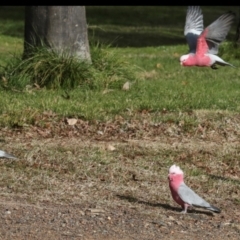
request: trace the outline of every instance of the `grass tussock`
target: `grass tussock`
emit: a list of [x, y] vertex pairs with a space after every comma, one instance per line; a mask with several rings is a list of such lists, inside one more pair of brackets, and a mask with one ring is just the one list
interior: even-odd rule
[[123, 56], [117, 55], [111, 50], [110, 52], [110, 46], [104, 46], [100, 44], [92, 44], [91, 49], [92, 64], [82, 61], [64, 51], [60, 54], [52, 49], [42, 47], [34, 48], [31, 55], [23, 60], [21, 55], [14, 55], [4, 67], [2, 67], [1, 80], [2, 78], [1, 85], [6, 88], [8, 87], [18, 89], [23, 89], [28, 85], [37, 85], [42, 88], [43, 87], [50, 89], [72, 89], [78, 87], [84, 87], [90, 89], [121, 88], [126, 81], [131, 81], [135, 80], [135, 73], [133, 65], [127, 62]]
[[[15, 17], [19, 9], [13, 9], [15, 18], [7, 17], [2, 17], [3, 27], [0, 32], [0, 62], [2, 66], [0, 73], [0, 100], [2, 104], [0, 110], [0, 126], [11, 126], [29, 124], [35, 124], [41, 120], [44, 124], [47, 118], [43, 113], [52, 112], [61, 118], [70, 117], [79, 118], [90, 121], [112, 121], [119, 116], [128, 119], [142, 118], [143, 114], [148, 115], [153, 122], [173, 122], [180, 125], [187, 133], [199, 123], [192, 112], [197, 111], [226, 111], [223, 116], [228, 116], [227, 112], [239, 112], [240, 106], [240, 88], [239, 73], [237, 69], [229, 67], [220, 67], [215, 72], [210, 68], [201, 68], [195, 67], [187, 68], [179, 66], [179, 57], [189, 50], [182, 32], [185, 20], [186, 7], [143, 7], [123, 7], [119, 10], [112, 7], [87, 7], [87, 18], [89, 25], [90, 50], [92, 61], [91, 65], [80, 62], [64, 53], [58, 55], [52, 51], [42, 48], [37, 49], [34, 55], [28, 59], [22, 60], [23, 42], [23, 36], [11, 34], [17, 31], [16, 24], [21, 20]], [[219, 56], [235, 66], [240, 66], [237, 58], [230, 54], [237, 54], [228, 42], [224, 42], [220, 47]], [[215, 7], [211, 9], [203, 7], [205, 26], [214, 20], [213, 12], [217, 17], [225, 11], [225, 7]], [[125, 82], [130, 82], [128, 91], [124, 91], [122, 88]], [[228, 39], [235, 33], [233, 26], [229, 34]], [[104, 32], [103, 36], [97, 31], [103, 27]], [[4, 18], [11, 19], [11, 23], [5, 22]], [[103, 42], [111, 42], [111, 45], [102, 45]], [[18, 53], [9, 56], [11, 50]], [[115, 45], [120, 46], [117, 48], [111, 47]], [[139, 19], [145, 22], [140, 24]], [[101, 15], [103, 10], [106, 15]], [[141, 18], [143, 14], [147, 18]], [[93, 29], [94, 34], [90, 34]], [[124, 43], [127, 47], [122, 47]]]
[[230, 42], [224, 42], [219, 49], [219, 56], [220, 56], [226, 61], [231, 61], [233, 59], [238, 60], [240, 57], [240, 45], [237, 43], [232, 41]]

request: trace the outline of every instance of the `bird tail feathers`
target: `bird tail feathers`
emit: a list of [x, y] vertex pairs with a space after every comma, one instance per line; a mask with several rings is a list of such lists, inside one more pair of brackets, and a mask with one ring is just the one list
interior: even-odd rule
[[220, 213], [222, 211], [220, 209], [212, 205], [208, 208], [207, 209], [217, 213]]

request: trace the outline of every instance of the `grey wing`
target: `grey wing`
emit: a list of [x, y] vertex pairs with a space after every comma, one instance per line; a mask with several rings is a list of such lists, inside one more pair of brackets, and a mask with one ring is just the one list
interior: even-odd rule
[[208, 208], [212, 206], [197, 194], [190, 188], [186, 185], [187, 184], [182, 183], [179, 188], [178, 193], [180, 197], [182, 200], [190, 205], [198, 207]]
[[4, 151], [0, 150], [0, 157], [10, 158], [13, 159], [18, 159], [16, 157], [12, 155], [7, 153]]
[[225, 40], [228, 33], [235, 18], [236, 14], [232, 12], [228, 12], [223, 14], [216, 20], [206, 28], [207, 31], [206, 38], [208, 45], [209, 49], [209, 53], [213, 54], [217, 54], [220, 43]]
[[194, 53], [196, 52], [197, 40], [199, 36], [203, 30], [203, 17], [201, 9], [199, 6], [189, 6], [187, 10], [186, 21], [185, 23], [184, 34], [186, 38], [187, 42], [189, 46], [189, 52]]

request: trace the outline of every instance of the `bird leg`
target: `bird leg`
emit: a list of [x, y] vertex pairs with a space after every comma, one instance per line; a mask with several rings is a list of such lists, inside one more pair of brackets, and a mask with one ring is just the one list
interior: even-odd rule
[[187, 213], [187, 208], [188, 210], [189, 205], [185, 203], [183, 207], [181, 208], [185, 209], [181, 212], [185, 214]]
[[211, 68], [215, 70], [218, 69], [216, 65], [217, 64], [213, 64], [212, 66], [211, 64]]

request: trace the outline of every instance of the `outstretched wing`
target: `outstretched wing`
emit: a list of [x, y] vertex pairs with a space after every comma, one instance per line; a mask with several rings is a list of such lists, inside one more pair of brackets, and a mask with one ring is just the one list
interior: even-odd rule
[[231, 26], [235, 19], [236, 14], [230, 11], [221, 15], [220, 17], [207, 27], [204, 31], [207, 30], [206, 32], [206, 36], [205, 36], [208, 46], [209, 50], [207, 51], [212, 54], [217, 54], [219, 45], [222, 41], [224, 41], [231, 27]]
[[201, 9], [199, 6], [189, 6], [187, 10], [186, 20], [185, 25], [184, 34], [186, 38], [187, 42], [189, 46], [189, 51], [190, 53], [194, 53], [196, 52], [197, 40], [199, 36], [203, 30], [203, 17]]

